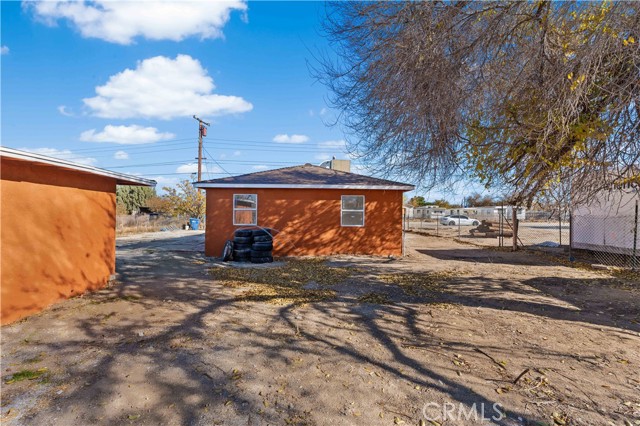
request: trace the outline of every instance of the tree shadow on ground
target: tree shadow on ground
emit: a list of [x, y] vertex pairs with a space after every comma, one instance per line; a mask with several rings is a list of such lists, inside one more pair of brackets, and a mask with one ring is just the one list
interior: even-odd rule
[[496, 250], [491, 248], [461, 248], [459, 249], [421, 249], [415, 250], [419, 253], [440, 260], [452, 260], [475, 263], [502, 264], [524, 266], [547, 266], [552, 263], [548, 260], [522, 252], [520, 253], [514, 253]]
[[[61, 395], [53, 394], [49, 404], [25, 414], [20, 421], [38, 423], [56, 419], [61, 423], [138, 424], [287, 424], [370, 423], [369, 412], [358, 418], [344, 402], [349, 399], [375, 404], [409, 422], [421, 417], [422, 405], [431, 399], [489, 406], [502, 401], [490, 386], [485, 393], [455, 377], [451, 357], [454, 352], [466, 358], [479, 357], [477, 349], [490, 354], [504, 354], [506, 348], [486, 340], [483, 344], [466, 342], [459, 335], [443, 337], [434, 332], [439, 327], [451, 327], [431, 305], [441, 303], [527, 314], [537, 317], [637, 331], [637, 323], [613, 319], [582, 310], [578, 293], [544, 294], [553, 283], [546, 279], [517, 283], [480, 277], [448, 277], [437, 289], [414, 292], [355, 271], [351, 282], [330, 287], [337, 292], [336, 299], [305, 305], [295, 302], [278, 307], [271, 305], [281, 296], [263, 296], [258, 303], [245, 297], [247, 281], [236, 288], [224, 286], [205, 275], [208, 265], [202, 254], [140, 250], [119, 258], [120, 284], [80, 299], [70, 312], [71, 306], [47, 312], [38, 318], [44, 322], [67, 320], [65, 333], [44, 334], [27, 348], [19, 349], [22, 357], [43, 351], [60, 359], [50, 380], [55, 390], [67, 386]], [[362, 369], [378, 372], [383, 383], [404, 397], [403, 383], [429, 391], [401, 399], [367, 383], [373, 376]], [[508, 383], [515, 377], [485, 358], [487, 381]], [[494, 421], [497, 425], [510, 425], [513, 418], [522, 417], [522, 424], [533, 424], [541, 419], [540, 414], [511, 409], [508, 418]], [[386, 293], [389, 304], [360, 303], [358, 299], [366, 292]], [[545, 350], [542, 356], [559, 359], [573, 356], [569, 352]], [[562, 281], [569, 288], [585, 284]], [[522, 349], [533, 352], [541, 349], [532, 345]], [[141, 249], [145, 246], [131, 245], [128, 249]], [[325, 422], [313, 413], [323, 413]], [[464, 324], [455, 326], [462, 333]]]

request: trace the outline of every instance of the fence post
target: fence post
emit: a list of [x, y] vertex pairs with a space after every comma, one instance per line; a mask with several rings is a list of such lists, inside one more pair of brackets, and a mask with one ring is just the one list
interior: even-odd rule
[[573, 256], [572, 250], [573, 242], [573, 212], [571, 208], [570, 207], [569, 214], [569, 261], [572, 262], [575, 260]]
[[501, 208], [499, 212], [499, 235], [498, 239], [499, 243], [499, 247], [503, 247], [504, 243], [503, 228], [503, 223], [504, 207], [504, 203], [501, 203]]
[[563, 204], [559, 203], [559, 245], [562, 246], [562, 218], [563, 216], [562, 205]]
[[632, 269], [636, 269], [638, 266], [637, 247], [638, 227], [638, 215], [639, 213], [638, 200], [636, 200], [635, 205], [634, 231], [633, 251], [632, 262]]
[[512, 210], [513, 230], [513, 246], [512, 250], [517, 252], [518, 248], [518, 225], [517, 210], [515, 206], [512, 206]]

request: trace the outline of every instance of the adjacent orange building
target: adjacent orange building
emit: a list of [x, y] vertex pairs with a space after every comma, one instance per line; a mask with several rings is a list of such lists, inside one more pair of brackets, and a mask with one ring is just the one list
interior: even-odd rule
[[206, 232], [205, 255], [219, 257], [227, 240], [231, 240], [236, 229], [261, 227], [275, 230], [274, 256], [295, 256], [344, 254], [387, 255], [401, 256], [403, 251], [403, 237], [402, 220], [403, 192], [415, 189], [412, 185], [306, 164], [302, 166], [291, 167], [212, 180], [197, 182], [194, 187], [206, 189]]
[[1, 323], [5, 324], [39, 311], [59, 300], [104, 287], [115, 272], [115, 255], [116, 185], [131, 185], [154, 186], [155, 181], [140, 178], [36, 154], [0, 147], [0, 251]]

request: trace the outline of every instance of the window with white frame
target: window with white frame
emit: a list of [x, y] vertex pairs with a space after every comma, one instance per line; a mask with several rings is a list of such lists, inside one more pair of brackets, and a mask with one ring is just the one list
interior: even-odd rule
[[257, 194], [233, 194], [233, 225], [257, 225]]
[[348, 227], [364, 227], [365, 205], [365, 199], [363, 195], [343, 195], [341, 198], [341, 226]]

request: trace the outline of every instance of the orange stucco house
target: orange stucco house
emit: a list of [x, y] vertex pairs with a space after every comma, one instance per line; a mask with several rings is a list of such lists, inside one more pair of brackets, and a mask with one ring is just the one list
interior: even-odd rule
[[258, 226], [275, 230], [274, 256], [295, 256], [344, 254], [387, 255], [401, 256], [403, 251], [403, 237], [402, 220], [403, 192], [415, 189], [412, 185], [306, 164], [298, 166], [198, 182], [193, 185], [206, 190], [206, 231], [205, 252], [206, 256], [220, 256], [226, 241], [233, 238], [234, 230]]
[[46, 156], [0, 147], [0, 250], [1, 324], [9, 323], [41, 310], [57, 301], [105, 286], [115, 272], [115, 257], [116, 185], [131, 185], [154, 186], [155, 181], [140, 178]]

